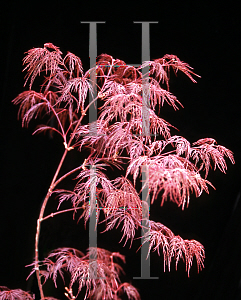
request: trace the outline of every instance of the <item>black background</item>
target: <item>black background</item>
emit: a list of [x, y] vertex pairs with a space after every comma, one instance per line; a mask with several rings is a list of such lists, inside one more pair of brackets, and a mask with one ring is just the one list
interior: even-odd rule
[[[176, 79], [173, 75], [170, 82], [170, 89], [185, 107], [176, 112], [165, 104], [161, 116], [180, 130], [178, 133], [193, 142], [201, 138], [210, 137], [234, 152], [236, 163], [233, 167], [229, 161], [227, 174], [212, 170], [208, 179], [216, 186], [216, 191], [210, 189], [210, 195], [203, 195], [197, 199], [193, 197], [189, 207], [183, 211], [168, 202], [162, 207], [155, 205], [151, 212], [152, 218], [166, 225], [175, 233], [185, 238], [199, 240], [206, 249], [205, 269], [197, 275], [195, 261], [188, 279], [184, 263], [180, 262], [176, 272], [173, 264], [170, 272], [163, 273], [163, 260], [155, 252], [151, 257], [151, 276], [158, 276], [160, 280], [134, 280], [133, 277], [140, 276], [140, 254], [135, 252], [139, 245], [137, 240], [131, 250], [118, 243], [118, 231], [99, 237], [98, 246], [125, 254], [127, 261], [125, 268], [128, 278], [140, 291], [142, 299], [174, 299], [178, 298], [193, 299], [241, 299], [241, 255], [240, 148], [241, 144], [240, 135], [240, 18], [237, 4], [233, 5], [232, 1], [208, 4], [201, 1], [186, 2], [158, 1], [118, 3], [70, 1], [48, 2], [9, 1], [1, 9], [1, 100], [0, 105], [1, 135], [0, 262], [0, 285], [14, 289], [19, 288], [37, 293], [35, 278], [25, 281], [30, 269], [24, 266], [33, 262], [35, 226], [41, 204], [64, 149], [61, 141], [42, 135], [30, 136], [37, 122], [30, 125], [29, 129], [21, 129], [21, 122], [17, 120], [17, 108], [10, 101], [23, 91], [24, 77], [22, 70], [22, 59], [26, 51], [34, 47], [42, 47], [44, 43], [50, 42], [58, 46], [65, 55], [68, 50], [79, 56], [82, 60], [85, 70], [89, 69], [89, 25], [79, 23], [83, 21], [103, 21], [107, 23], [98, 25], [97, 35], [98, 45], [98, 54], [107, 53], [130, 64], [141, 64], [141, 24], [133, 24], [133, 21], [158, 21], [159, 23], [150, 25], [150, 47], [151, 59], [162, 57], [166, 53], [176, 55], [182, 60], [190, 64], [201, 77], [196, 85], [180, 74]], [[77, 247], [84, 252], [88, 245], [88, 235], [83, 230], [83, 223], [76, 224], [71, 215], [47, 221], [42, 230], [41, 243], [42, 256], [57, 247], [64, 246]], [[83, 157], [72, 155], [67, 163], [70, 167], [74, 160]], [[56, 295], [50, 283], [46, 288], [52, 296]], [[57, 297], [64, 299], [62, 289]], [[55, 209], [56, 203], [50, 205], [49, 210]]]

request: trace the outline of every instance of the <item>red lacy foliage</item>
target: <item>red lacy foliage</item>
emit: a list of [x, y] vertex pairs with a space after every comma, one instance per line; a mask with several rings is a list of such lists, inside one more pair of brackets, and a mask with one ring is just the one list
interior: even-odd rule
[[[143, 166], [147, 171], [147, 179], [142, 188], [147, 188], [152, 197], [152, 202], [157, 201], [160, 194], [162, 206], [168, 199], [184, 209], [188, 205], [192, 192], [198, 197], [212, 185], [206, 178], [212, 164], [214, 170], [218, 168], [225, 173], [227, 168], [225, 156], [234, 163], [233, 153], [224, 147], [217, 145], [215, 139], [205, 138], [192, 144], [181, 136], [171, 135], [173, 126], [157, 115], [166, 102], [176, 110], [182, 105], [169, 90], [170, 70], [182, 72], [194, 82], [194, 76], [197, 76], [189, 65], [173, 55], [167, 55], [153, 61], [144, 62], [140, 67], [136, 68], [106, 54], [100, 55], [97, 60], [95, 71], [98, 83], [94, 87], [89, 70], [84, 74], [80, 58], [69, 52], [64, 58], [58, 47], [48, 42], [43, 48], [35, 48], [28, 51], [23, 61], [27, 72], [25, 85], [30, 80], [29, 88], [14, 99], [12, 103], [20, 105], [19, 113], [23, 126], [27, 126], [33, 118], [44, 116], [44, 118], [55, 119], [55, 123], [51, 122], [46, 125], [40, 125], [35, 132], [50, 130], [59, 133], [67, 150], [76, 148], [80, 151], [87, 148], [90, 153], [77, 168], [57, 180], [50, 192], [59, 195], [59, 207], [62, 202], [70, 200], [74, 210], [83, 209], [82, 216], [86, 223], [94, 209], [98, 210], [96, 222], [99, 222], [100, 213], [102, 209], [107, 231], [121, 224], [125, 245], [128, 240], [133, 241], [137, 228], [143, 226], [143, 213], [147, 206], [145, 199], [141, 200], [136, 189], [136, 183], [143, 173]], [[134, 287], [126, 283], [122, 285], [119, 280], [119, 268], [113, 261], [114, 254], [102, 249], [98, 249], [97, 254], [98, 273], [104, 280], [83, 280], [87, 275], [89, 270], [88, 253], [86, 256], [74, 249], [62, 248], [54, 251], [41, 263], [44, 268], [41, 272], [45, 279], [52, 278], [56, 284], [57, 273], [63, 276], [63, 270], [71, 273], [70, 289], [78, 280], [79, 290], [85, 285], [87, 296], [94, 295], [96, 300], [104, 294], [106, 299], [112, 299], [113, 291], [117, 292], [120, 287], [125, 291], [129, 299], [139, 299], [139, 295]], [[149, 252], [156, 249], [159, 254], [161, 247], [164, 257], [164, 267], [167, 263], [169, 270], [171, 260], [175, 259], [177, 264], [181, 258], [185, 261], [188, 275], [195, 255], [198, 269], [203, 269], [204, 248], [200, 243], [194, 240], [189, 241], [175, 235], [161, 223], [150, 221], [148, 230], [145, 237], [149, 244]], [[86, 99], [88, 95], [93, 94], [96, 88], [98, 96], [91, 101], [101, 103], [96, 121], [90, 124], [84, 121], [90, 105]], [[73, 191], [55, 189], [57, 183], [78, 169], [77, 183]], [[113, 169], [126, 170], [124, 175], [111, 181], [106, 174], [109, 167]], [[44, 72], [45, 78], [39, 91], [32, 90], [36, 77]], [[146, 75], [141, 73], [148, 67], [149, 71]], [[123, 260], [123, 255], [115, 255]], [[128, 178], [132, 177], [133, 182]]]

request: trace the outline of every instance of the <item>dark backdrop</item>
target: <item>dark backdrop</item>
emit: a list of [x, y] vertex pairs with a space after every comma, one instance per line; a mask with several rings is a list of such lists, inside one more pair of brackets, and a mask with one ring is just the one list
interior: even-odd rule
[[[1, 6], [1, 87], [0, 91], [1, 151], [0, 259], [0, 285], [36, 292], [35, 277], [26, 282], [29, 270], [24, 266], [33, 262], [35, 226], [41, 203], [45, 195], [63, 150], [62, 143], [45, 135], [30, 136], [35, 126], [31, 125], [29, 129], [21, 129], [21, 122], [17, 120], [17, 109], [10, 101], [23, 91], [24, 75], [21, 71], [24, 52], [34, 47], [42, 47], [44, 43], [50, 42], [60, 47], [62, 52], [70, 51], [81, 57], [85, 69], [89, 68], [89, 28], [87, 24], [80, 24], [81, 21], [106, 21], [106, 24], [98, 24], [98, 54], [107, 53], [130, 64], [139, 64], [141, 60], [141, 24], [133, 24], [133, 21], [156, 21], [160, 23], [150, 25], [150, 35], [151, 59], [162, 57], [166, 53], [176, 55], [182, 60], [190, 64], [201, 77], [196, 85], [181, 75], [171, 79], [170, 89], [184, 105], [184, 109], [175, 112], [166, 105], [163, 110], [163, 117], [180, 130], [179, 134], [193, 142], [201, 138], [210, 137], [234, 152], [236, 163], [233, 167], [229, 162], [226, 176], [218, 170], [211, 173], [208, 179], [215, 185], [217, 191], [211, 190], [209, 195], [203, 195], [197, 199], [193, 197], [189, 207], [184, 211], [167, 202], [161, 209], [158, 204], [150, 215], [167, 226], [176, 234], [180, 234], [183, 238], [196, 239], [204, 245], [206, 252], [205, 269], [198, 275], [195, 264], [188, 279], [184, 264], [180, 262], [177, 273], [173, 264], [171, 272], [163, 273], [163, 260], [154, 253], [151, 257], [151, 274], [160, 280], [133, 280], [132, 277], [140, 275], [140, 254], [135, 255], [135, 249], [123, 248], [115, 235], [102, 235], [98, 241], [98, 246], [124, 253], [128, 259], [125, 268], [129, 280], [139, 289], [143, 299], [174, 299], [178, 297], [188, 299], [240, 299], [241, 261], [240, 257], [241, 249], [240, 157], [240, 96], [239, 92], [240, 52], [240, 18], [237, 4], [232, 5], [232, 1], [207, 4], [201, 1], [193, 1], [189, 3], [181, 1], [154, 1], [129, 3], [66, 1], [9, 1]], [[71, 215], [66, 217], [58, 217], [44, 226], [41, 239], [43, 254], [59, 246], [79, 247], [83, 252], [88, 246], [88, 237], [82, 230], [83, 224], [75, 225]], [[54, 297], [53, 287], [49, 287]]]

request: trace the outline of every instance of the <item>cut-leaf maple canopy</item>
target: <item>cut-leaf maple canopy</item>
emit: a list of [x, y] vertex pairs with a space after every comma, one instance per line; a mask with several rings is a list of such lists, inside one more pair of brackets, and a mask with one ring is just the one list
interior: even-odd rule
[[[172, 258], [176, 261], [176, 268], [180, 259], [185, 260], [188, 277], [194, 256], [196, 259], [198, 271], [203, 268], [205, 255], [204, 246], [194, 240], [184, 240], [162, 224], [143, 218], [144, 212], [149, 210], [147, 199], [141, 199], [140, 194], [146, 187], [151, 196], [151, 203], [158, 200], [162, 206], [168, 200], [174, 202], [183, 209], [188, 206], [192, 193], [198, 198], [204, 191], [208, 193], [208, 186], [214, 187], [207, 179], [211, 165], [225, 173], [227, 169], [225, 156], [234, 164], [233, 153], [223, 146], [218, 145], [214, 139], [208, 138], [200, 139], [192, 144], [183, 137], [170, 134], [174, 127], [158, 115], [165, 103], [177, 110], [182, 105], [169, 89], [169, 81], [171, 70], [175, 73], [182, 72], [194, 83], [196, 75], [190, 66], [174, 55], [167, 55], [153, 61], [147, 61], [136, 68], [105, 53], [97, 57], [96, 65], [85, 73], [80, 58], [69, 52], [64, 57], [59, 48], [48, 42], [43, 48], [34, 48], [28, 51], [23, 61], [27, 73], [25, 85], [29, 82], [29, 90], [23, 92], [14, 99], [12, 103], [20, 105], [18, 117], [22, 119], [22, 125], [27, 127], [32, 118], [44, 117], [48, 124], [40, 125], [34, 133], [49, 130], [62, 136], [64, 148], [62, 157], [40, 211], [36, 233], [34, 272], [36, 271], [41, 297], [44, 295], [41, 281], [41, 277], [54, 279], [55, 285], [57, 273], [64, 277], [63, 270], [71, 273], [70, 291], [74, 282], [78, 281], [79, 292], [85, 284], [87, 297], [94, 294], [97, 300], [100, 294], [105, 295], [105, 299], [114, 299], [122, 287], [129, 299], [139, 299], [139, 293], [128, 283], [120, 284], [117, 268], [109, 275], [110, 256], [113, 265], [113, 256], [124, 258], [119, 254], [112, 254], [106, 250], [98, 248], [97, 253], [109, 259], [97, 259], [98, 270], [106, 277], [105, 281], [82, 281], [81, 276], [88, 269], [87, 256], [71, 248], [60, 248], [54, 251], [41, 263], [38, 258], [38, 244], [40, 233], [40, 223], [50, 217], [44, 215], [46, 205], [53, 194], [57, 195], [59, 200], [58, 211], [51, 214], [51, 216], [64, 212], [82, 210], [81, 216], [86, 224], [94, 210], [97, 210], [96, 222], [106, 222], [106, 231], [122, 226], [122, 238], [131, 245], [139, 227], [146, 231], [143, 237], [145, 242], [149, 242], [149, 252], [156, 251], [164, 255], [164, 271], [167, 264], [169, 271]], [[69, 151], [74, 149], [89, 151], [88, 155], [75, 168], [64, 175], [59, 176], [59, 172]], [[73, 173], [77, 173], [77, 182], [73, 190], [57, 189], [58, 184]], [[88, 111], [91, 105], [96, 105], [98, 109], [97, 119], [89, 124], [87, 120]], [[124, 173], [111, 181], [108, 176], [109, 167]], [[44, 75], [43, 83], [39, 90], [32, 89], [35, 85], [35, 80], [38, 75]], [[148, 178], [139, 191], [137, 189], [144, 169], [147, 170]], [[60, 211], [61, 203], [71, 200], [72, 208]], [[149, 99], [145, 98], [144, 91], [147, 87], [149, 91]], [[93, 82], [91, 74], [96, 73], [96, 86]], [[143, 129], [148, 124], [149, 134]], [[149, 67], [149, 73], [143, 73], [147, 66]], [[87, 101], [88, 95], [92, 96], [91, 102]], [[56, 122], [47, 122], [53, 118]]]

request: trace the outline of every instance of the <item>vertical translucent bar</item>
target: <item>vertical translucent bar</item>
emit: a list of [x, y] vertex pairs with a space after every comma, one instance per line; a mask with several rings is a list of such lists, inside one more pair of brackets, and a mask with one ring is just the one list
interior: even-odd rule
[[[97, 90], [96, 86], [97, 82], [96, 73], [96, 67], [97, 47], [97, 32], [96, 23], [91, 22], [90, 25], [90, 34], [89, 47], [90, 67], [90, 77], [92, 88], [92, 93], [89, 94], [89, 102], [92, 102], [97, 96]], [[94, 100], [94, 103], [91, 104], [89, 108], [89, 129], [91, 133], [91, 134], [96, 135], [97, 133], [97, 122], [96, 124], [97, 118], [97, 105]]]
[[[90, 166], [90, 183], [89, 206], [89, 277], [92, 279], [97, 279], [97, 267], [98, 269], [97, 260], [97, 226], [96, 222], [97, 218], [97, 210], [96, 187], [96, 181], [97, 179], [96, 174], [96, 170], [95, 166]], [[97, 98], [97, 90], [96, 83], [97, 85], [96, 70], [97, 44], [97, 24], [106, 22], [80, 22], [83, 23], [88, 23], [90, 27], [89, 28], [89, 46], [90, 68], [90, 80], [92, 88], [92, 92], [89, 93], [89, 103], [93, 102], [89, 108], [89, 134], [93, 135], [97, 135], [97, 103], [93, 100]]]
[[89, 276], [92, 280], [97, 278], [97, 267], [98, 269], [97, 260], [97, 226], [96, 222], [97, 218], [97, 209], [96, 188], [96, 180], [97, 182], [96, 174], [96, 170], [95, 166], [90, 166], [90, 182], [89, 203]]
[[[142, 245], [141, 252], [141, 277], [133, 277], [136, 279], [158, 279], [158, 277], [150, 277], [150, 256], [146, 257], [148, 256], [149, 243], [144, 243], [144, 235], [148, 235], [150, 230], [149, 225], [150, 198], [149, 195], [149, 170], [147, 165], [142, 165], [142, 200], [145, 205], [142, 205], [142, 237], [141, 241]], [[150, 117], [149, 113], [150, 103], [150, 97], [149, 74], [149, 66], [147, 66], [142, 69], [142, 128], [143, 142], [145, 141], [146, 137], [150, 137]], [[142, 62], [146, 61], [150, 61], [150, 40], [149, 23], [159, 23], [157, 22], [133, 22], [142, 24]], [[148, 209], [145, 208], [148, 207]]]
[[[97, 98], [97, 88], [96, 84], [97, 84], [96, 72], [96, 68], [97, 46], [97, 24], [102, 23], [106, 23], [104, 22], [95, 22], [89, 21], [91, 22], [80, 22], [83, 23], [88, 23], [89, 25], [89, 47], [90, 69], [90, 81], [92, 88], [92, 93], [89, 93], [89, 103], [93, 101], [93, 100]], [[89, 110], [89, 131], [92, 135], [96, 135], [97, 133], [97, 104], [95, 100], [94, 103], [90, 105]]]

